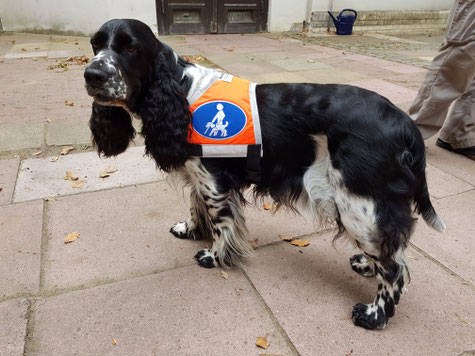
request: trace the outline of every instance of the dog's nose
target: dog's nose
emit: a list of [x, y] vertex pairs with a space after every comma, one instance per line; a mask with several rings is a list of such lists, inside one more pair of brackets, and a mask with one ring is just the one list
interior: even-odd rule
[[103, 71], [103, 70], [95, 68], [86, 68], [85, 73], [84, 71], [84, 76], [87, 83], [92, 86], [98, 86], [104, 84], [108, 79], [108, 74]]

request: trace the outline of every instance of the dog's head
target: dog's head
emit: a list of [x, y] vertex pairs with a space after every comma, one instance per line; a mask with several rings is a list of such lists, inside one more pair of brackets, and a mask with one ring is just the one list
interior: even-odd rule
[[123, 19], [125, 20], [112, 20], [105, 23], [93, 36], [90, 41], [95, 55], [87, 66], [84, 74], [87, 92], [98, 104], [110, 106], [120, 106], [133, 107], [135, 99], [140, 92], [159, 50], [160, 44], [148, 26], [138, 20]]
[[146, 150], [156, 161], [158, 166], [167, 171], [180, 167], [188, 158], [188, 145], [187, 140], [190, 118], [186, 97], [179, 83], [184, 69], [178, 65], [179, 58], [170, 47], [159, 41], [147, 25], [137, 20], [125, 19], [117, 19], [106, 22], [91, 38], [91, 44], [95, 55], [87, 66], [84, 73], [87, 93], [94, 99], [93, 110], [90, 122], [94, 142], [99, 152], [107, 156], [116, 155], [124, 151], [135, 135], [130, 112], [143, 120], [142, 133], [145, 138]]

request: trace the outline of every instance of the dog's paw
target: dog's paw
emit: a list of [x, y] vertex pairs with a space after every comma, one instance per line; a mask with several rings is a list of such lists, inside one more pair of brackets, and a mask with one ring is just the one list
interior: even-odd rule
[[184, 222], [180, 222], [175, 224], [170, 230], [170, 233], [174, 235], [176, 237], [182, 239], [186, 239], [191, 237], [189, 232], [188, 225], [188, 224], [185, 220]]
[[351, 267], [354, 271], [362, 276], [367, 277], [374, 277], [375, 275], [374, 267], [373, 262], [367, 259], [365, 255], [361, 254], [356, 254], [350, 258], [350, 263]]
[[383, 329], [387, 324], [388, 320], [382, 308], [378, 306], [374, 306], [373, 304], [356, 304], [353, 308], [352, 315], [352, 319], [355, 326], [359, 326], [370, 330], [379, 329]]
[[195, 256], [195, 258], [200, 266], [202, 267], [209, 268], [218, 267], [219, 265], [214, 255], [210, 249], [203, 249], [198, 252]]

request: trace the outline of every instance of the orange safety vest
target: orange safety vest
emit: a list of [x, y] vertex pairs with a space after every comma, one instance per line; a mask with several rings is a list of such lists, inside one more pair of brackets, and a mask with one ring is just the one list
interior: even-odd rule
[[258, 145], [258, 156], [262, 157], [262, 142], [255, 90], [256, 84], [244, 79], [227, 74], [223, 74], [221, 78], [217, 80], [195, 101], [190, 105], [189, 109], [192, 114], [191, 130], [187, 140], [195, 146], [199, 144], [201, 151], [200, 156], [209, 157], [248, 157], [250, 147], [255, 153]]

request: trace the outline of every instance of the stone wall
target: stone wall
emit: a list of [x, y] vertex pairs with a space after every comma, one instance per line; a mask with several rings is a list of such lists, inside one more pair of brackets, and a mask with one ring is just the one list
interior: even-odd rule
[[[442, 29], [445, 28], [446, 22], [449, 12], [448, 10], [432, 11], [433, 10], [407, 11], [387, 10], [389, 11], [359, 11], [356, 21], [353, 28], [354, 31], [374, 31], [387, 32], [408, 31], [417, 32]], [[326, 11], [316, 11], [312, 13], [312, 21], [311, 23], [313, 32], [326, 32], [330, 17]], [[330, 31], [336, 31], [332, 20], [330, 18]], [[335, 17], [340, 13], [335, 11], [332, 12]]]

